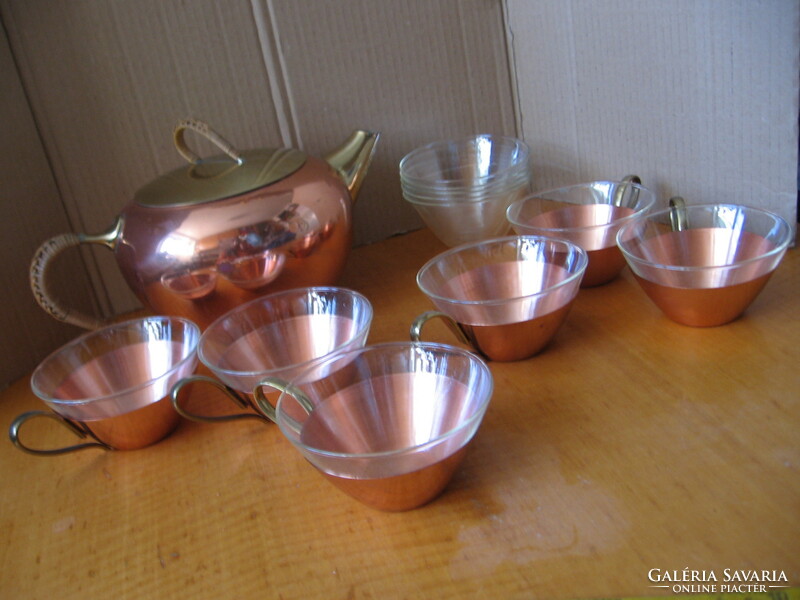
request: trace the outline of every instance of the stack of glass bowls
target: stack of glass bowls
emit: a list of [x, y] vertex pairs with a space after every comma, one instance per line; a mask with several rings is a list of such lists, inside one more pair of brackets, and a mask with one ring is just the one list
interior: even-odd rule
[[481, 134], [458, 140], [436, 142], [417, 148], [405, 156], [400, 163], [400, 177], [403, 196], [416, 210], [426, 224], [443, 243], [453, 246], [504, 235], [510, 230], [505, 215], [506, 209], [511, 203], [527, 194], [530, 188], [530, 148], [517, 138]]

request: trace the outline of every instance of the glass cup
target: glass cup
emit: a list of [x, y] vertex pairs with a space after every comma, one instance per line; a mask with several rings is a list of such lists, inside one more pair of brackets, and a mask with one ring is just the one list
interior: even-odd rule
[[[47, 357], [34, 371], [31, 378], [31, 389], [52, 411], [31, 411], [18, 416], [12, 423], [9, 432], [10, 439], [20, 450], [39, 455], [54, 455], [92, 447], [122, 450], [139, 449], [160, 441], [174, 430], [181, 419], [170, 403], [169, 392], [175, 382], [193, 372], [197, 363], [196, 349], [200, 338], [200, 329], [190, 321], [177, 317], [152, 316], [111, 325], [83, 335], [65, 345]], [[48, 449], [32, 448], [20, 440], [20, 426], [34, 418], [47, 418], [56, 420], [81, 438], [90, 438], [95, 441], [67, 447]]]
[[[245, 419], [257, 419], [268, 422], [274, 421], [274, 409], [279, 393], [274, 393], [269, 402], [260, 407], [254, 403], [253, 391], [263, 377], [272, 376], [288, 380], [320, 359], [334, 353], [361, 347], [365, 344], [373, 316], [372, 306], [364, 296], [352, 290], [335, 287], [305, 287], [265, 295], [238, 307], [220, 317], [207, 328], [200, 339], [198, 353], [200, 360], [215, 377], [196, 375], [179, 380], [171, 392], [173, 406], [179, 414], [190, 420], [209, 423]], [[222, 392], [237, 405], [238, 412], [220, 415], [202, 414], [184, 405], [189, 394], [181, 394], [184, 387], [197, 383], [210, 384]]]
[[536, 236], [510, 236], [456, 247], [435, 257], [423, 266], [417, 274], [417, 285], [438, 309], [423, 313], [415, 319], [410, 332], [412, 341], [420, 341], [423, 325], [432, 318], [442, 318], [457, 336], [489, 360], [500, 361], [514, 361], [528, 358], [540, 352], [552, 339], [567, 317], [587, 266], [586, 252], [571, 241]]
[[641, 185], [638, 176], [629, 176], [621, 181], [594, 181], [536, 193], [519, 200], [508, 207], [506, 215], [515, 232], [521, 235], [539, 235], [567, 239], [580, 246], [587, 252], [588, 264], [581, 286], [590, 287], [608, 283], [617, 277], [625, 265], [625, 260], [616, 244], [616, 234], [621, 226], [653, 208], [657, 199], [654, 193]]
[[[282, 433], [304, 457], [336, 487], [367, 506], [386, 511], [405, 511], [424, 505], [441, 494], [460, 465], [488, 407], [493, 388], [492, 376], [485, 362], [469, 351], [446, 345], [427, 343], [396, 342], [376, 345], [334, 355], [302, 372], [290, 382], [275, 378], [265, 378], [260, 384], [281, 389], [275, 419]], [[256, 393], [257, 402], [264, 407], [267, 401], [260, 386]]]
[[432, 232], [446, 245], [452, 246], [507, 234], [510, 228], [504, 214], [509, 204], [528, 193], [530, 184], [530, 150], [524, 142], [515, 138], [483, 134], [461, 139], [436, 142], [417, 148], [405, 156], [400, 163], [400, 176], [403, 198], [412, 205]]
[[787, 222], [777, 215], [761, 209], [729, 204], [697, 205], [688, 206], [679, 198], [673, 198], [668, 209], [652, 213], [625, 225], [618, 232], [617, 243], [642, 289], [667, 317], [678, 323], [699, 327], [723, 325], [738, 318], [759, 294], [782, 259], [791, 240], [791, 229]]

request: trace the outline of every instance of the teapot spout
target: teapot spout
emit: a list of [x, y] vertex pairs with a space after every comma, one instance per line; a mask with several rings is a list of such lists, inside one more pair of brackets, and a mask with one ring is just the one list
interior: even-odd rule
[[380, 133], [361, 130], [356, 130], [351, 135], [340, 147], [327, 154], [324, 158], [337, 172], [349, 191], [352, 200], [355, 201], [373, 156], [376, 144], [379, 138]]

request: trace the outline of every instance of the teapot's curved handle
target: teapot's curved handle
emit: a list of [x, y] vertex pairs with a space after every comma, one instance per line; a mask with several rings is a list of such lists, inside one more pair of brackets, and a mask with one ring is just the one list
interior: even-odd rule
[[192, 118], [191, 118], [180, 120], [173, 132], [174, 143], [178, 151], [186, 160], [192, 164], [198, 164], [201, 160], [199, 156], [189, 148], [185, 141], [184, 136], [185, 130], [189, 129], [203, 136], [213, 143], [237, 163], [241, 165], [243, 161], [241, 154], [234, 146], [215, 131], [206, 123]]
[[55, 299], [47, 283], [47, 272], [52, 260], [65, 249], [85, 243], [99, 243], [113, 249], [121, 228], [121, 219], [118, 219], [116, 224], [111, 230], [95, 236], [82, 234], [68, 233], [58, 235], [44, 242], [37, 250], [32, 260], [29, 273], [30, 286], [36, 301], [47, 313], [58, 320], [90, 330], [97, 329], [104, 325], [103, 321], [68, 308]]

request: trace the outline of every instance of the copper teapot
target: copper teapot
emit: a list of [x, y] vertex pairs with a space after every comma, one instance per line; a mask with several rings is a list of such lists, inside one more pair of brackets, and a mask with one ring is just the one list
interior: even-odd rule
[[[86, 243], [101, 244], [113, 250], [124, 279], [142, 303], [155, 313], [189, 318], [203, 328], [234, 307], [266, 293], [294, 287], [334, 284], [341, 274], [352, 243], [352, 207], [370, 163], [379, 134], [356, 130], [344, 144], [320, 160], [295, 149], [260, 149], [240, 152], [203, 122], [187, 118], [179, 123], [173, 133], [177, 150], [190, 164], [167, 173], [140, 188], [109, 230], [97, 235], [68, 233], [55, 236], [40, 246], [32, 261], [30, 272], [31, 287], [38, 304], [56, 319], [92, 330], [103, 325], [102, 320], [62, 307], [48, 288], [46, 274], [53, 258], [66, 248]], [[225, 154], [202, 159], [186, 145], [184, 131], [191, 129], [215, 143]]]

